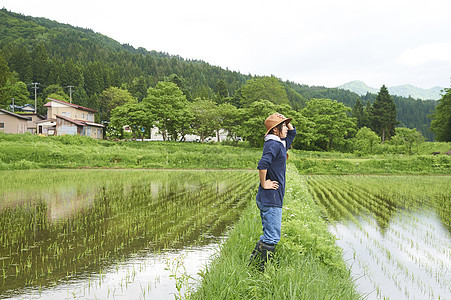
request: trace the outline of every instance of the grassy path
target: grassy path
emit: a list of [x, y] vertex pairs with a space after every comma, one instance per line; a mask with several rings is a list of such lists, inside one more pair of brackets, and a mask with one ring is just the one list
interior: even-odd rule
[[219, 255], [202, 275], [202, 282], [196, 292], [190, 295], [190, 299], [357, 299], [361, 298], [356, 291], [352, 280], [341, 256], [341, 251], [335, 244], [334, 237], [327, 231], [327, 225], [320, 215], [320, 211], [308, 192], [306, 184], [298, 174], [294, 165], [290, 165], [287, 174], [287, 187], [283, 213], [282, 238], [276, 249], [276, 255], [274, 261], [268, 265], [264, 273], [248, 266], [249, 256], [261, 232], [261, 225], [257, 207], [252, 203], [244, 212], [241, 219], [230, 233], [226, 243], [221, 247]]

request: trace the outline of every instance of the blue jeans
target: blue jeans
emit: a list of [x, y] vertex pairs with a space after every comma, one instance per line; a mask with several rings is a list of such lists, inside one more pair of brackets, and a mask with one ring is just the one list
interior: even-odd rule
[[263, 235], [259, 236], [261, 241], [267, 244], [276, 244], [279, 242], [281, 235], [282, 208], [278, 207], [271, 207], [263, 206], [260, 201], [256, 200], [259, 209], [262, 222], [263, 230]]

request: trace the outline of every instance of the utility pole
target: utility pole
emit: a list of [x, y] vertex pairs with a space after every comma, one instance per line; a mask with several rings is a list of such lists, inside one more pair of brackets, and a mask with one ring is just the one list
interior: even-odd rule
[[72, 88], [75, 86], [68, 85], [70, 86], [66, 86], [70, 89], [70, 103], [72, 103]]
[[14, 114], [15, 110], [15, 104], [14, 103], [15, 99], [13, 96], [12, 101], [12, 109], [13, 109], [12, 111]]
[[37, 112], [37, 89], [39, 88], [36, 86], [40, 84], [36, 82], [31, 84], [35, 85], [34, 86], [33, 88], [35, 91], [35, 115]]

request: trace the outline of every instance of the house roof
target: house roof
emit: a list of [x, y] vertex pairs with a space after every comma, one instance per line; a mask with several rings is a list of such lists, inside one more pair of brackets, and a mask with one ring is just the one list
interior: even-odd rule
[[87, 126], [85, 125], [92, 126], [101, 127], [105, 127], [104, 125], [93, 122], [83, 121], [79, 120], [75, 120], [64, 116], [58, 115], [54, 115], [58, 118], [63, 119], [67, 121], [77, 125], [78, 126]]
[[22, 116], [26, 116], [30, 117], [35, 116], [40, 119], [42, 120], [46, 119], [46, 117], [42, 115], [30, 112], [22, 111], [23, 112], [18, 112], [17, 114]]
[[97, 123], [92, 122], [84, 121], [85, 124], [91, 126], [101, 127], [105, 127], [104, 125]]
[[26, 104], [22, 106], [18, 105], [11, 105], [13, 104], [9, 105], [10, 109], [13, 109], [14, 107], [14, 110], [21, 111], [25, 111], [29, 112], [30, 111], [34, 111], [35, 109], [35, 107], [34, 106], [30, 104]]
[[35, 122], [36, 124], [47, 123], [56, 122], [56, 119], [42, 119], [44, 120], [40, 120]]
[[85, 124], [83, 122], [76, 120], [63, 116], [59, 115], [55, 115], [56, 117], [67, 121], [77, 125], [78, 126], [84, 126]]
[[1, 109], [0, 110], [0, 111], [4, 113], [20, 119], [23, 119], [29, 121], [27, 120], [31, 120], [31, 117], [25, 117], [21, 115], [13, 113], [7, 110]]
[[44, 107], [51, 107], [51, 102], [55, 101], [75, 108], [87, 111], [94, 112], [94, 113], [98, 111], [93, 109], [88, 108], [78, 105], [61, 100], [49, 98], [46, 99], [51, 100], [45, 104]]

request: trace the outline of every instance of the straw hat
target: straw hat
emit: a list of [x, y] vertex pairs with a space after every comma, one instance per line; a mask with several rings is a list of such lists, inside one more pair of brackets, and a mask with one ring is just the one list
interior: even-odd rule
[[267, 118], [264, 123], [267, 130], [265, 137], [269, 132], [269, 131], [281, 123], [284, 122], [287, 124], [291, 122], [292, 118], [285, 118], [282, 114], [276, 113], [274, 113]]

